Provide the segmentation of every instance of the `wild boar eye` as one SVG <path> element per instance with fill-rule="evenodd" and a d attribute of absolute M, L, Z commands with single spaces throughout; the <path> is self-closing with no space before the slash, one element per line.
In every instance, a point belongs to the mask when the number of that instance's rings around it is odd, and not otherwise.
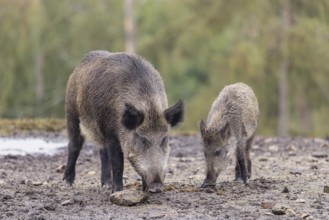
<path fill-rule="evenodd" d="M 143 145 L 148 145 L 149 143 L 148 139 L 144 137 L 141 137 L 141 141 Z"/>
<path fill-rule="evenodd" d="M 217 150 L 215 153 L 215 154 L 218 158 L 221 154 L 221 150 Z"/>
<path fill-rule="evenodd" d="M 144 135 L 137 133 L 135 133 L 135 137 L 139 142 L 140 143 L 145 146 L 147 146 L 151 143 L 150 142 Z"/>

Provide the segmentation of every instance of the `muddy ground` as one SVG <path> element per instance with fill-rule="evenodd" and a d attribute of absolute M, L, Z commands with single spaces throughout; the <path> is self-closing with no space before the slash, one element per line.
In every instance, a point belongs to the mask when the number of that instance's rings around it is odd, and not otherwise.
<path fill-rule="evenodd" d="M 73 188 L 66 187 L 62 181 L 63 171 L 67 155 L 66 148 L 60 153 L 54 156 L 37 155 L 19 156 L 0 156 L 0 219 L 329 219 L 329 194 L 326 187 L 329 186 L 329 141 L 318 138 L 256 138 L 252 149 L 253 172 L 251 182 L 246 186 L 239 182 L 234 182 L 234 161 L 219 177 L 216 188 L 208 189 L 199 189 L 204 177 L 204 158 L 199 136 L 174 136 L 169 139 L 172 148 L 168 172 L 165 183 L 165 191 L 160 194 L 152 194 L 146 202 L 137 206 L 125 207 L 114 205 L 109 201 L 110 191 L 100 187 L 100 163 L 98 149 L 89 145 L 85 145 L 78 160 L 76 180 Z M 140 179 L 128 163 L 125 164 L 124 181 L 125 188 L 140 188 Z M 44 134 L 45 138 L 57 140 L 67 138 L 61 134 Z"/>

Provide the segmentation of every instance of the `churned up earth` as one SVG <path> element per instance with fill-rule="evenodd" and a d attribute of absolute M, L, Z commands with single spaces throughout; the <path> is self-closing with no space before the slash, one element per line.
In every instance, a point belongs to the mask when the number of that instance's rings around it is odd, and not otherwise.
<path fill-rule="evenodd" d="M 329 139 L 296 137 L 278 138 L 274 137 L 270 138 L 257 137 L 253 145 L 251 157 L 253 162 L 252 179 L 247 187 L 240 182 L 234 182 L 234 162 L 219 176 L 216 188 L 200 189 L 204 176 L 205 163 L 200 136 L 196 135 L 176 135 L 170 137 L 171 152 L 165 184 L 165 192 L 158 194 L 150 194 L 145 202 L 132 206 L 121 206 L 113 204 L 110 200 L 111 191 L 100 187 L 100 161 L 98 149 L 88 144 L 84 146 L 77 163 L 76 180 L 73 187 L 67 187 L 62 180 L 67 154 L 67 149 L 63 148 L 51 154 L 41 154 L 31 153 L 19 155 L 10 154 L 0 155 L 0 219 L 329 219 Z M 59 143 L 67 143 L 67 136 L 62 132 L 36 132 L 29 134 L 13 134 L 10 139 L 31 138 L 39 138 Z M 140 178 L 126 161 L 124 175 L 124 189 L 135 190 L 141 189 Z"/>

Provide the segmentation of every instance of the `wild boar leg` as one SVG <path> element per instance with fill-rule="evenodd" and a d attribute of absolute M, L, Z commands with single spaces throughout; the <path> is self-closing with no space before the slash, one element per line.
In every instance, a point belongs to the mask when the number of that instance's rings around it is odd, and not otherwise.
<path fill-rule="evenodd" d="M 148 188 L 146 182 L 144 178 L 142 176 L 142 189 L 143 191 L 147 191 Z"/>
<path fill-rule="evenodd" d="M 250 139 L 248 139 L 246 146 L 246 156 L 247 160 L 248 172 L 248 179 L 252 178 L 251 177 L 252 163 L 250 157 L 250 152 L 252 145 L 254 137 L 253 135 Z"/>
<path fill-rule="evenodd" d="M 248 173 L 246 163 L 245 146 L 246 143 L 243 141 L 239 141 L 237 145 L 237 161 L 239 166 L 241 177 L 245 185 L 246 184 L 248 183 Z"/>
<path fill-rule="evenodd" d="M 84 142 L 84 138 L 81 135 L 79 124 L 79 119 L 75 113 L 71 112 L 67 112 L 67 127 L 69 140 L 68 149 L 68 158 L 63 180 L 64 180 L 70 185 L 72 185 L 74 181 L 75 177 L 75 170 L 76 162 Z"/>
<path fill-rule="evenodd" d="M 112 177 L 111 179 L 112 174 L 112 170 L 110 162 L 110 156 L 106 147 L 105 147 L 100 150 L 101 164 L 101 184 L 103 188 L 103 186 L 110 187 L 112 184 Z"/>
<path fill-rule="evenodd" d="M 112 137 L 109 142 L 108 146 L 110 154 L 109 156 L 112 169 L 113 180 L 112 183 L 112 192 L 121 191 L 123 188 L 123 176 L 124 164 L 124 160 L 123 153 L 121 149 L 120 143 L 117 137 Z"/>
<path fill-rule="evenodd" d="M 242 179 L 241 174 L 240 167 L 238 161 L 239 160 L 236 160 L 235 173 L 235 180 L 238 181 L 240 179 Z"/>

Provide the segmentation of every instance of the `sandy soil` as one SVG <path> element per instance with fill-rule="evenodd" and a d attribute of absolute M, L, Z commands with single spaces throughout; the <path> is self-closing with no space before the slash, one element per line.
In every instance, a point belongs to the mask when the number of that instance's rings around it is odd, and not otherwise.
<path fill-rule="evenodd" d="M 234 182 L 234 162 L 218 178 L 216 189 L 199 189 L 204 177 L 204 158 L 199 136 L 176 136 L 169 139 L 172 148 L 165 190 L 162 194 L 152 194 L 146 202 L 137 206 L 125 207 L 114 205 L 109 201 L 110 191 L 100 187 L 100 161 L 97 149 L 89 145 L 84 146 L 77 163 L 77 173 L 74 187 L 67 188 L 62 181 L 63 170 L 66 160 L 66 149 L 54 156 L 35 155 L 21 156 L 0 156 L 0 219 L 329 219 L 329 195 L 324 188 L 329 185 L 329 141 L 317 138 L 256 138 L 252 151 L 253 171 L 252 178 L 249 185 L 245 186 L 240 182 Z M 124 177 L 125 188 L 140 188 L 139 177 L 127 162 Z M 47 138 L 61 139 L 66 137 L 47 134 Z"/>

